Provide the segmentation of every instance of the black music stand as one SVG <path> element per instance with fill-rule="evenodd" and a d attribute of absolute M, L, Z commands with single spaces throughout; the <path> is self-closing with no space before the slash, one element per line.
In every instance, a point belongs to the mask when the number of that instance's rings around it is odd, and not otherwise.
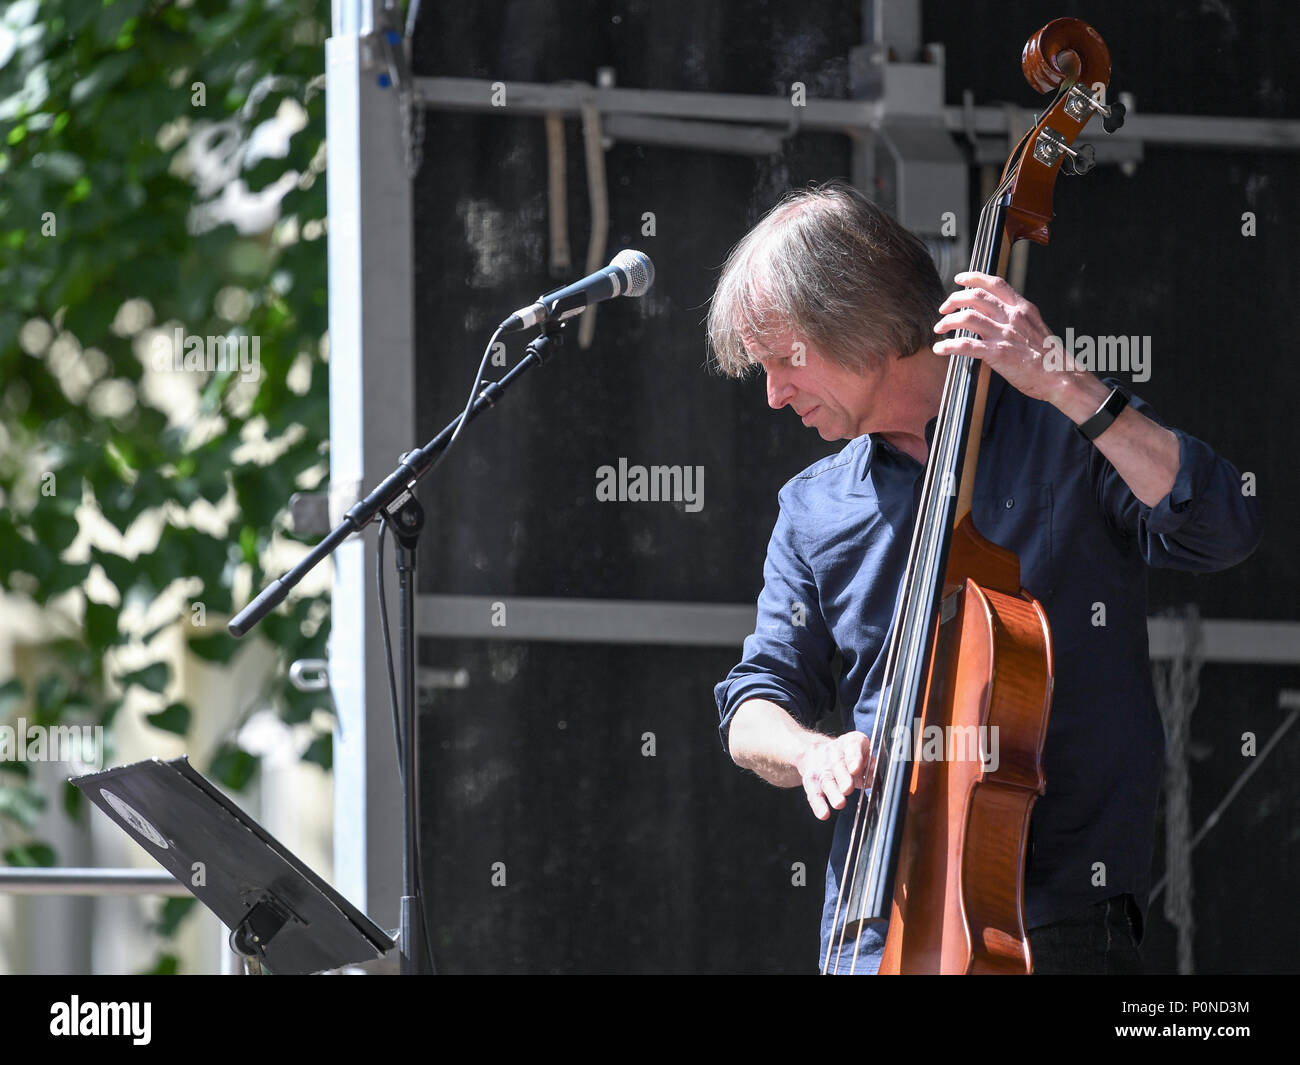
<path fill-rule="evenodd" d="M 376 959 L 394 947 L 394 938 L 370 920 L 278 842 L 189 764 L 185 756 L 169 761 L 154 759 L 74 778 L 70 781 L 139 843 L 230 930 L 230 947 L 249 962 L 254 973 L 261 965 L 274 974 L 306 974 Z"/>

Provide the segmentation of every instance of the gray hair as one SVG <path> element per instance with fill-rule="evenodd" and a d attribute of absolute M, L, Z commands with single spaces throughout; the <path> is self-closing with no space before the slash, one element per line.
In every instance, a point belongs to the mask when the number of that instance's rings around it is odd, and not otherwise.
<path fill-rule="evenodd" d="M 877 365 L 892 354 L 906 356 L 935 342 L 932 328 L 946 294 L 926 245 L 847 182 L 838 180 L 788 194 L 733 248 L 725 264 L 710 307 L 706 330 L 717 368 L 729 377 L 743 377 L 757 365 L 745 347 L 745 336 L 757 341 L 788 329 L 832 363 L 857 371 Z"/>

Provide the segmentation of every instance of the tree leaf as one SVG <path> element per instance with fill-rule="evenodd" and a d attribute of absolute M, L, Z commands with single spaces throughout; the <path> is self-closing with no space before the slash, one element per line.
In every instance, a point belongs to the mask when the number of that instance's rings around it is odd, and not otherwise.
<path fill-rule="evenodd" d="M 333 736 L 329 733 L 323 733 L 312 740 L 305 752 L 301 755 L 301 760 L 318 765 L 327 772 L 332 769 L 332 744 Z"/>
<path fill-rule="evenodd" d="M 81 789 L 66 780 L 63 785 L 63 808 L 66 815 L 70 818 L 76 819 L 84 807 L 84 796 Z"/>
<path fill-rule="evenodd" d="M 176 975 L 179 971 L 179 959 L 175 954 L 167 952 L 160 952 L 146 969 L 140 970 L 136 975 Z"/>
<path fill-rule="evenodd" d="M 0 815 L 8 818 L 29 830 L 34 827 L 47 804 L 45 796 L 34 789 L 23 786 L 0 786 Z"/>
<path fill-rule="evenodd" d="M 191 652 L 204 661 L 221 664 L 228 663 L 241 646 L 240 641 L 227 633 L 218 632 L 212 635 L 189 640 L 188 645 Z"/>
<path fill-rule="evenodd" d="M 72 88 L 69 99 L 74 106 L 79 105 L 93 97 L 100 96 L 109 88 L 123 78 L 137 60 L 129 54 L 109 55 L 94 66 L 89 75 L 75 83 Z"/>
<path fill-rule="evenodd" d="M 118 623 L 119 609 L 110 605 L 93 602 L 88 602 L 84 622 L 87 642 L 94 651 L 102 651 L 118 640 Z"/>
<path fill-rule="evenodd" d="M 18 867 L 53 867 L 57 865 L 58 857 L 53 847 L 43 841 L 31 841 L 24 844 L 4 850 L 0 855 L 6 865 Z"/>
<path fill-rule="evenodd" d="M 250 783 L 260 763 L 255 756 L 231 743 L 227 743 L 218 750 L 209 767 L 208 773 L 217 779 L 220 784 L 233 791 L 241 791 Z"/>
<path fill-rule="evenodd" d="M 162 905 L 158 919 L 149 926 L 164 937 L 172 937 L 181 923 L 197 907 L 197 899 L 191 896 L 178 896 L 165 899 Z"/>
<path fill-rule="evenodd" d="M 187 735 L 192 719 L 192 712 L 186 705 L 180 702 L 173 702 L 162 710 L 146 715 L 146 719 L 150 725 L 161 730 L 183 736 Z"/>
<path fill-rule="evenodd" d="M 155 693 L 162 693 L 171 679 L 171 665 L 166 662 L 157 662 L 141 669 L 123 675 L 118 678 L 119 684 L 125 689 L 132 685 L 137 685 Z"/>
<path fill-rule="evenodd" d="M 21 681 L 16 678 L 12 678 L 0 685 L 0 721 L 7 719 L 10 715 L 11 711 L 21 704 L 25 697 L 25 691 Z"/>
<path fill-rule="evenodd" d="M 49 673 L 38 682 L 35 699 L 37 720 L 43 724 L 53 723 L 59 721 L 68 693 L 67 680 L 59 673 Z"/>

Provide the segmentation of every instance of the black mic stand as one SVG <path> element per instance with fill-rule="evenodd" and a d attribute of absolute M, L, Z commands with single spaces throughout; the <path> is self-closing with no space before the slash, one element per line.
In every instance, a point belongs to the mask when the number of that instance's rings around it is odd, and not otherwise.
<path fill-rule="evenodd" d="M 431 959 L 426 943 L 429 930 L 423 927 L 424 910 L 418 866 L 418 743 L 416 701 L 415 593 L 414 582 L 419 536 L 424 524 L 424 511 L 412 493 L 416 482 L 429 471 L 448 446 L 463 418 L 467 423 L 498 402 L 517 379 L 533 367 L 543 365 L 563 343 L 563 323 L 552 319 L 543 324 L 541 334 L 530 342 L 522 359 L 498 382 L 486 384 L 468 411 L 457 417 L 423 447 L 401 456 L 398 467 L 372 492 L 349 509 L 341 522 L 289 572 L 271 583 L 227 624 L 231 635 L 242 637 L 285 598 L 290 590 L 352 534 L 359 533 L 382 512 L 391 522 L 398 545 L 400 666 L 402 675 L 399 732 L 402 744 L 403 840 L 403 894 L 400 912 L 400 970 L 403 975 L 432 973 Z"/>

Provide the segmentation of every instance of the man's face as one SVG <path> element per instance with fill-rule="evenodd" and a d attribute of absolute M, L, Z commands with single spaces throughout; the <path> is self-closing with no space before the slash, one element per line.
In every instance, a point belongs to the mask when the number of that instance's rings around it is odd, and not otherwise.
<path fill-rule="evenodd" d="M 882 371 L 870 370 L 859 373 L 844 368 L 826 359 L 811 345 L 796 346 L 796 336 L 789 330 L 767 338 L 766 344 L 749 337 L 746 342 L 747 350 L 759 360 L 766 374 L 768 403 L 775 410 L 789 405 L 808 427 L 815 428 L 824 440 L 852 439 L 867 432 L 878 431 L 887 426 L 871 424 L 883 398 L 877 394 Z"/>

